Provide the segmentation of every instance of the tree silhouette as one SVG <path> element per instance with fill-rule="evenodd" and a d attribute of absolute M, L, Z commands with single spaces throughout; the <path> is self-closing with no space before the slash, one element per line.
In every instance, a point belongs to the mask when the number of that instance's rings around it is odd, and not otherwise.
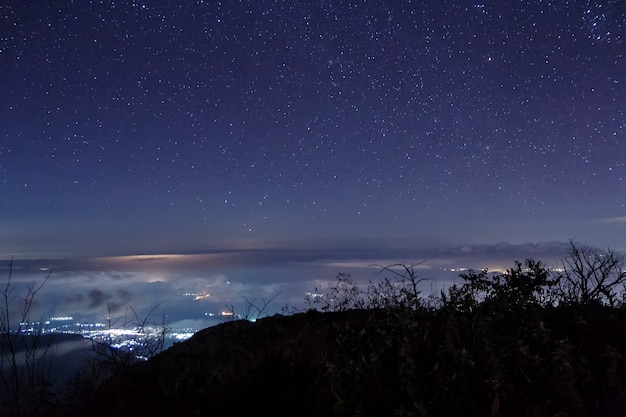
<path fill-rule="evenodd" d="M 38 408 L 50 400 L 49 388 L 50 384 L 51 339 L 43 337 L 42 319 L 33 324 L 31 318 L 32 307 L 36 297 L 50 277 L 51 271 L 38 283 L 33 283 L 29 285 L 24 293 L 18 293 L 17 288 L 13 281 L 14 264 L 12 257 L 8 263 L 7 280 L 0 292 L 0 388 L 5 393 L 0 396 L 1 401 L 0 412 L 15 417 L 31 415 Z"/>
<path fill-rule="evenodd" d="M 620 290 L 623 290 L 626 279 L 626 271 L 624 271 L 624 256 L 612 249 L 600 249 L 584 245 L 578 246 L 571 240 L 569 254 L 562 261 L 563 270 L 559 275 L 559 296 L 565 304 L 588 305 L 604 305 L 615 306 L 620 299 Z"/>

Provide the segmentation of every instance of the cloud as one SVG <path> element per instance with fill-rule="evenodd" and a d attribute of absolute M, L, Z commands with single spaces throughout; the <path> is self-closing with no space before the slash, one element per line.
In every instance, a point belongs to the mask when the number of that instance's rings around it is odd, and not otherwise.
<path fill-rule="evenodd" d="M 322 260 L 306 263 L 300 263 L 304 266 L 308 265 L 325 267 L 328 268 L 337 268 L 338 270 L 351 269 L 370 269 L 378 272 L 385 268 L 389 267 L 391 270 L 395 266 L 405 265 L 409 266 L 413 264 L 413 269 L 418 270 L 429 270 L 433 268 L 435 263 L 416 261 L 405 261 L 394 259 L 352 259 L 336 260 L 331 259 L 327 260 Z"/>
<path fill-rule="evenodd" d="M 529 257 L 537 255 L 551 255 L 563 253 L 570 249 L 570 244 L 567 242 L 551 241 L 553 242 L 530 242 L 519 244 L 514 244 L 506 242 L 502 242 L 495 244 L 488 244 L 466 245 L 459 247 L 455 247 L 443 249 L 438 253 L 438 256 L 462 255 L 465 256 L 487 255 L 499 257 L 516 256 Z"/>
<path fill-rule="evenodd" d="M 73 294 L 66 297 L 63 301 L 64 303 L 69 304 L 75 304 L 82 303 L 83 299 L 84 298 L 82 294 L 76 293 L 78 294 Z"/>
<path fill-rule="evenodd" d="M 491 269 L 509 269 L 515 260 L 536 259 L 553 265 L 570 250 L 569 242 L 559 242 L 475 244 L 441 248 L 420 246 L 411 244 L 383 247 L 368 241 L 360 245 L 358 241 L 352 246 L 341 243 L 307 247 L 250 249 L 196 253 L 81 259 L 34 260 L 16 261 L 15 282 L 24 287 L 45 278 L 47 271 L 42 272 L 41 268 L 51 268 L 52 274 L 41 293 L 42 309 L 46 315 L 62 315 L 73 316 L 81 320 L 101 320 L 103 315 L 109 312 L 122 317 L 126 307 L 132 307 L 139 315 L 146 314 L 158 304 L 171 320 L 196 319 L 231 304 L 243 303 L 243 297 L 252 300 L 268 299 L 280 292 L 280 297 L 274 303 L 296 305 L 304 299 L 304 295 L 319 283 L 333 282 L 338 272 L 350 272 L 355 280 L 365 283 L 381 279 L 388 272 L 382 272 L 380 268 L 396 264 L 415 265 L 416 272 L 435 286 L 457 278 L 456 268 Z M 211 296 L 194 301 L 197 294 Z"/>
<path fill-rule="evenodd" d="M 90 300 L 89 307 L 92 308 L 96 308 L 104 305 L 111 297 L 111 296 L 107 294 L 103 291 L 99 289 L 94 289 L 89 291 L 88 295 Z"/>
<path fill-rule="evenodd" d="M 130 301 L 132 298 L 132 293 L 126 289 L 122 288 L 121 288 L 117 290 L 117 293 L 120 299 L 124 302 L 130 302 Z"/>
<path fill-rule="evenodd" d="M 564 256 L 570 248 L 568 242 L 533 242 L 519 244 L 504 242 L 493 244 L 466 244 L 461 246 L 437 248 L 414 245 L 409 242 L 393 247 L 376 246 L 370 240 L 363 243 L 351 242 L 356 246 L 346 246 L 345 242 L 333 245 L 330 241 L 326 247 L 314 241 L 311 247 L 249 249 L 216 251 L 209 253 L 135 255 L 73 260 L 29 260 L 19 263 L 19 275 L 29 275 L 28 281 L 37 276 L 43 277 L 41 268 L 51 268 L 52 276 L 49 285 L 60 285 L 85 294 L 92 288 L 115 288 L 150 282 L 170 282 L 177 288 L 192 278 L 203 283 L 214 282 L 216 277 L 227 275 L 239 282 L 259 284 L 287 284 L 296 280 L 302 281 L 322 277 L 331 269 L 337 272 L 380 269 L 377 265 L 387 266 L 395 264 L 416 265 L 414 269 L 433 270 L 444 268 L 469 267 L 474 268 L 512 266 L 514 261 L 530 258 L 551 262 Z M 140 293 L 133 288 L 133 293 L 140 297 Z"/>
<path fill-rule="evenodd" d="M 626 224 L 626 216 L 616 216 L 618 217 L 613 217 L 598 219 L 596 221 L 597 223 L 612 224 Z"/>

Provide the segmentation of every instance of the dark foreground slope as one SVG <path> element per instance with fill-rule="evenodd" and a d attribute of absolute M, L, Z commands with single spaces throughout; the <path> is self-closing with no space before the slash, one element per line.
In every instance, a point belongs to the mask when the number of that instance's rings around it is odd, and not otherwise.
<path fill-rule="evenodd" d="M 130 367 L 93 394 L 85 394 L 74 415 L 131 416 L 208 416 L 213 415 L 246 416 L 255 415 L 288 416 L 381 416 L 404 415 L 431 416 L 622 416 L 626 407 L 626 311 L 601 307 L 539 308 L 495 313 L 487 308 L 463 313 L 446 308 L 430 311 L 353 310 L 333 313 L 310 312 L 291 316 L 276 316 L 253 323 L 242 321 L 226 323 L 206 329 L 145 363 Z"/>

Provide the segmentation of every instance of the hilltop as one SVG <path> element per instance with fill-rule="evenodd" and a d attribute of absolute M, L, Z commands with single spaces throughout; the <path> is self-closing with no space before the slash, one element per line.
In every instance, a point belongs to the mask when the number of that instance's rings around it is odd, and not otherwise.
<path fill-rule="evenodd" d="M 621 417 L 626 405 L 626 269 L 622 254 L 585 247 L 573 246 L 560 271 L 550 271 L 541 262 L 528 259 L 503 272 L 471 271 L 460 274 L 462 283 L 452 285 L 438 295 L 422 296 L 414 265 L 394 265 L 382 268 L 387 277 L 362 289 L 346 274 L 338 274 L 336 284 L 310 293 L 308 311 L 250 321 L 231 321 L 199 331 L 191 338 L 139 363 L 131 351 L 119 356 L 112 350 L 75 379 L 68 400 L 52 401 L 43 395 L 33 407 L 40 415 L 85 416 L 200 416 L 226 414 L 232 416 L 268 415 L 277 416 L 400 416 Z"/>
<path fill-rule="evenodd" d="M 392 311 L 381 309 L 365 309 L 323 313 L 311 311 L 290 316 L 276 316 L 253 323 L 240 321 L 226 323 L 200 331 L 189 340 L 176 345 L 147 362 L 130 367 L 110 380 L 91 396 L 85 396 L 75 415 L 127 416 L 132 415 L 161 416 L 231 415 L 313 416 L 450 415 L 481 416 L 619 416 L 626 405 L 626 310 L 599 306 L 547 308 L 488 317 L 485 311 L 462 313 L 441 309 L 434 311 Z"/>

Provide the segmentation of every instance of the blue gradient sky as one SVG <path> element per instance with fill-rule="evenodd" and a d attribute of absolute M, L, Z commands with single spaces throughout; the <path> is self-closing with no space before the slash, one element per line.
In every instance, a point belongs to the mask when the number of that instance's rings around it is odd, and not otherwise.
<path fill-rule="evenodd" d="M 1 7 L 0 166 L 2 252 L 19 256 L 131 254 L 261 246 L 280 247 L 290 241 L 408 238 L 440 245 L 578 239 L 601 246 L 621 246 L 626 216 L 624 188 L 626 77 L 624 66 L 625 9 L 620 1 L 476 3 L 455 1 L 397 2 L 282 2 L 278 1 L 210 2 L 56 2 L 6 2 Z"/>
<path fill-rule="evenodd" d="M 625 7 L 622 1 L 539 2 L 400 1 L 394 2 L 284 1 L 131 1 L 49 2 L 2 2 L 0 15 L 0 256 L 22 260 L 67 260 L 55 269 L 61 276 L 83 264 L 87 282 L 93 279 L 91 260 L 143 254 L 239 254 L 225 264 L 207 259 L 208 276 L 220 276 L 219 265 L 271 268 L 332 261 L 395 260 L 410 262 L 463 248 L 494 248 L 503 241 L 522 249 L 547 247 L 542 243 L 575 241 L 623 250 L 626 227 L 626 134 Z M 239 272 L 247 283 L 266 283 L 266 277 Z M 518 252 L 510 260 L 545 256 Z M 124 272 L 125 265 L 105 269 L 107 274 Z M 290 281 L 315 279 L 290 273 Z"/>

